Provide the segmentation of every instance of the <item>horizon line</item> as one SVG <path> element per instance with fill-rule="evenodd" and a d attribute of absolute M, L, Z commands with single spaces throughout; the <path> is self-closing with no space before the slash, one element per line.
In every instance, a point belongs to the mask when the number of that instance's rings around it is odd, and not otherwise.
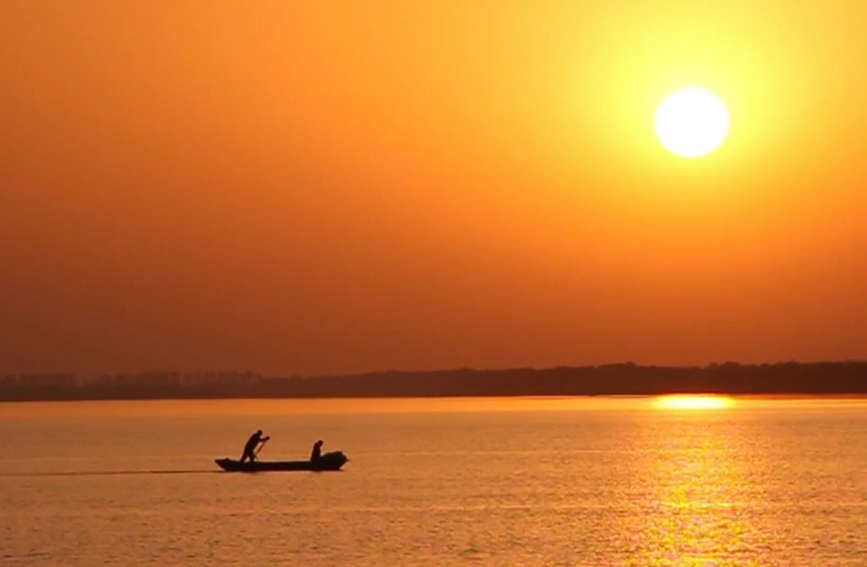
<path fill-rule="evenodd" d="M 130 370 L 103 372 L 49 371 L 0 372 L 0 378 L 7 376 L 34 376 L 38 375 L 109 376 L 169 373 L 183 375 L 210 374 L 251 374 L 266 378 L 344 378 L 382 374 L 419 374 L 423 373 L 474 372 L 541 371 L 577 369 L 596 369 L 614 367 L 629 367 L 649 369 L 702 370 L 724 366 L 757 367 L 792 365 L 810 366 L 831 365 L 867 365 L 867 358 L 853 358 L 849 359 L 830 359 L 809 361 L 793 359 L 770 362 L 741 362 L 733 360 L 700 364 L 677 364 L 641 363 L 630 361 L 601 363 L 597 364 L 563 364 L 548 366 L 515 366 L 493 367 L 472 366 L 444 367 L 429 369 L 406 369 L 394 368 L 377 370 L 328 373 L 314 373 L 306 374 L 294 372 L 270 373 L 254 370 L 240 370 L 216 369 L 181 371 L 169 369 Z"/>

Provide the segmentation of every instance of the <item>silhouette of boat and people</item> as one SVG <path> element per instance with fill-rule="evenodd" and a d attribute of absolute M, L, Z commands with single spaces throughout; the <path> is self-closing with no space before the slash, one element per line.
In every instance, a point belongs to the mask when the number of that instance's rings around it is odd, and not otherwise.
<path fill-rule="evenodd" d="M 228 458 L 216 459 L 216 464 L 225 471 L 230 472 L 288 471 L 338 471 L 349 459 L 340 451 L 322 453 L 323 440 L 318 440 L 314 445 L 309 460 L 300 461 L 260 461 L 258 457 L 260 451 L 270 439 L 261 429 L 251 435 L 244 446 L 240 459 L 236 460 Z"/>

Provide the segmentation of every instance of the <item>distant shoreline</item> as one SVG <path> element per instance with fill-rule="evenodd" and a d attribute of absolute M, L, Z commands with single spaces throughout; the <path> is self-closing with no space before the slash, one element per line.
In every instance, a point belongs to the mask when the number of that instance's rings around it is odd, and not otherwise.
<path fill-rule="evenodd" d="M 867 393 L 836 394 L 832 393 L 770 394 L 734 394 L 715 392 L 669 392 L 657 394 L 600 395 L 567 395 L 557 396 L 541 395 L 441 396 L 381 396 L 331 397 L 320 396 L 294 397 L 215 397 L 113 398 L 19 399 L 0 399 L 0 404 L 66 403 L 137 402 L 223 402 L 304 401 L 344 401 L 348 402 L 414 400 L 446 401 L 473 400 L 502 400 L 544 402 L 549 401 L 553 402 L 575 400 L 643 400 L 669 396 L 720 396 L 742 401 L 808 401 L 812 400 L 823 401 L 858 401 L 867 400 Z"/>
<path fill-rule="evenodd" d="M 40 374 L 0 376 L 0 401 L 188 400 L 263 399 L 409 398 L 629 396 L 655 396 L 669 394 L 717 394 L 737 396 L 831 396 L 839 397 L 867 395 L 867 361 L 800 363 L 794 362 L 754 365 L 727 363 L 698 367 L 642 366 L 630 363 L 595 366 L 490 370 L 461 369 L 438 371 L 392 371 L 340 376 L 272 377 L 250 372 L 216 372 L 198 373 L 156 372 L 105 375 L 92 380 L 79 379 L 73 374 Z"/>

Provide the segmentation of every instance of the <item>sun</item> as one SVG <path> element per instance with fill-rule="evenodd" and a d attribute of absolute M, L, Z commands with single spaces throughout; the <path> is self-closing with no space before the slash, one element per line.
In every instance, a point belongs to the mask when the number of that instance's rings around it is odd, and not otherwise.
<path fill-rule="evenodd" d="M 688 87 L 670 94 L 660 103 L 655 116 L 655 129 L 657 137 L 665 148 L 681 157 L 692 158 L 704 156 L 719 147 L 728 133 L 729 125 L 729 117 L 725 105 L 715 94 L 697 87 Z"/>

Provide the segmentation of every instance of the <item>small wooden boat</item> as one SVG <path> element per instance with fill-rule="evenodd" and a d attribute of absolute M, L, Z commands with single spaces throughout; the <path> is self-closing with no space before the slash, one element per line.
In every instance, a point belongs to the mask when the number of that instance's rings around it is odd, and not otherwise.
<path fill-rule="evenodd" d="M 276 471 L 338 471 L 349 459 L 340 451 L 325 453 L 316 460 L 292 461 L 247 461 L 242 463 L 238 460 L 225 458 L 215 460 L 216 464 L 226 472 L 253 472 Z"/>

